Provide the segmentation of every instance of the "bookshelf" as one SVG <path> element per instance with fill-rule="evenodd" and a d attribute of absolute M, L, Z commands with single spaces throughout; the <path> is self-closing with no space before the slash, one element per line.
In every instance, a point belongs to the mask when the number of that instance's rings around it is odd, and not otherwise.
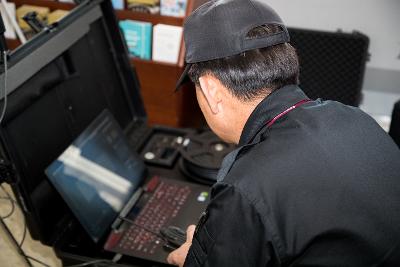
<path fill-rule="evenodd" d="M 54 1 L 42 0 L 8 0 L 8 2 L 13 2 L 15 3 L 17 7 L 21 5 L 28 4 L 26 5 L 44 6 L 48 7 L 52 10 L 58 9 L 69 10 L 73 9 L 75 5 L 74 4 L 64 3 Z"/>
<path fill-rule="evenodd" d="M 132 57 L 130 61 L 132 65 L 136 70 L 141 86 L 141 91 L 149 122 L 151 125 L 158 124 L 167 125 L 175 127 L 198 127 L 202 125 L 204 120 L 196 100 L 195 91 L 192 85 L 188 85 L 177 93 L 174 93 L 175 85 L 183 70 L 184 66 L 184 49 L 182 41 L 178 62 L 177 64 L 173 64 L 148 60 L 144 60 Z M 162 16 L 158 14 L 151 14 L 136 12 L 128 10 L 116 10 L 116 15 L 119 20 L 124 20 L 128 19 L 149 22 L 155 25 L 160 23 L 178 26 L 182 26 L 184 22 L 184 18 L 166 16 Z M 56 9 L 69 10 L 74 8 L 75 4 L 57 2 L 46 0 L 9 0 L 9 2 L 14 2 L 17 8 L 23 4 L 49 7 L 51 11 Z M 197 7 L 207 0 L 188 0 L 187 9 L 186 13 L 189 14 Z M 18 40 L 8 40 L 9 49 L 14 49 L 20 44 Z"/>

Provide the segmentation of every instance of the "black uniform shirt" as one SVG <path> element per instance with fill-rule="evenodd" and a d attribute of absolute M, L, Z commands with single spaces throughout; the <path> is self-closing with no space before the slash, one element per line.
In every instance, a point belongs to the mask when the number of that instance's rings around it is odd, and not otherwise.
<path fill-rule="evenodd" d="M 400 151 L 384 131 L 367 115 L 358 109 L 332 101 L 311 101 L 292 110 L 280 118 L 271 127 L 266 127 L 267 122 L 293 105 L 308 98 L 297 86 L 287 86 L 272 93 L 257 106 L 245 125 L 240 141 L 241 148 L 227 156 L 220 172 L 221 180 L 212 188 L 212 199 L 196 229 L 192 245 L 185 262 L 185 267 L 200 266 L 229 267 L 264 266 L 400 266 Z"/>

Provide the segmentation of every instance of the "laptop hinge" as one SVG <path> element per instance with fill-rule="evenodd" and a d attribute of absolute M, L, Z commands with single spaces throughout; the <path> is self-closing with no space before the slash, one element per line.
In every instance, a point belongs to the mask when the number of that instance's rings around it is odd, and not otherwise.
<path fill-rule="evenodd" d="M 116 219 L 111 226 L 112 229 L 115 230 L 119 228 L 123 220 L 119 218 L 125 218 L 127 214 L 131 211 L 134 205 L 136 204 L 143 192 L 143 188 L 139 188 L 132 196 L 120 213 L 118 217 Z"/>

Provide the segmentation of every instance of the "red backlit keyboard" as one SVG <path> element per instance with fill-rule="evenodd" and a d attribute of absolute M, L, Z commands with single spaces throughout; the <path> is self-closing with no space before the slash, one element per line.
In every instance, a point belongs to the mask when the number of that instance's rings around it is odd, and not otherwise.
<path fill-rule="evenodd" d="M 155 235 L 154 233 L 159 233 L 160 229 L 169 225 L 172 219 L 177 216 L 178 212 L 186 201 L 191 191 L 189 187 L 175 184 L 170 184 L 163 181 L 160 181 L 154 192 L 134 220 L 134 224 L 130 224 L 128 228 L 124 232 L 118 246 L 123 250 L 154 254 L 156 248 L 164 243 L 161 238 Z M 148 184 L 151 185 L 152 181 Z"/>

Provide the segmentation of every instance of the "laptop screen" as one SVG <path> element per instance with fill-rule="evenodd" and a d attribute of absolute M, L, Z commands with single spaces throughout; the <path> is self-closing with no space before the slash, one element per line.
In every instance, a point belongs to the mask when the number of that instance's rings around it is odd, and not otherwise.
<path fill-rule="evenodd" d="M 136 153 L 131 150 L 122 130 L 109 112 L 104 110 L 84 131 L 45 171 L 50 180 L 66 202 L 69 207 L 92 238 L 96 243 L 104 235 L 139 185 L 145 176 L 145 165 Z"/>

